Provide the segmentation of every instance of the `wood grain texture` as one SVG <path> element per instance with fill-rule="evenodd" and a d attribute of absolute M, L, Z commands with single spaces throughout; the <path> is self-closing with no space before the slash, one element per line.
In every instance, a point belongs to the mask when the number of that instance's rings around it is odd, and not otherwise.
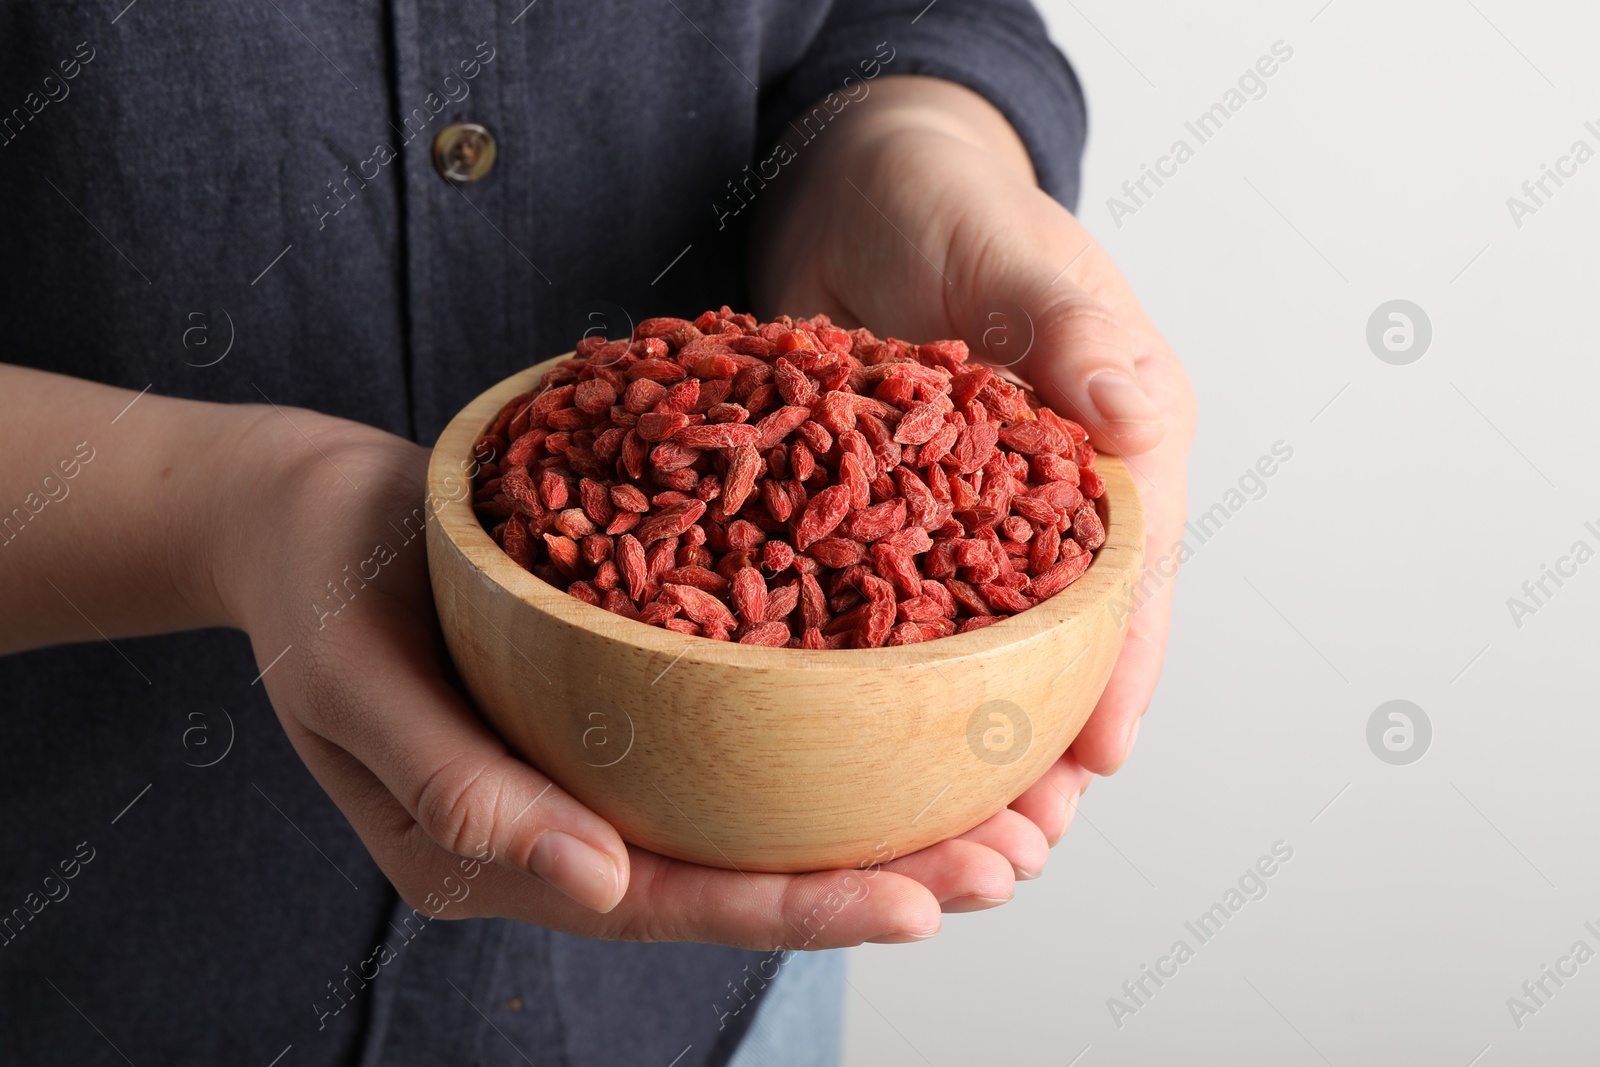
<path fill-rule="evenodd" d="M 505 379 L 465 407 L 441 434 L 430 463 L 427 544 L 434 595 L 449 652 L 481 713 L 518 753 L 614 825 L 628 841 L 666 855 L 724 869 L 788 872 L 853 867 L 903 855 L 970 829 L 1007 805 L 1065 750 L 1092 710 L 1117 658 L 1143 556 L 1143 515 L 1125 464 L 1110 456 L 1095 460 L 1107 486 L 1100 507 L 1108 538 L 1085 575 L 1055 598 L 998 624 L 936 641 L 894 648 L 813 651 L 746 646 L 694 637 L 628 620 L 575 599 L 516 566 L 489 537 L 472 511 L 466 475 L 472 446 L 506 401 L 532 388 L 562 356 Z"/>

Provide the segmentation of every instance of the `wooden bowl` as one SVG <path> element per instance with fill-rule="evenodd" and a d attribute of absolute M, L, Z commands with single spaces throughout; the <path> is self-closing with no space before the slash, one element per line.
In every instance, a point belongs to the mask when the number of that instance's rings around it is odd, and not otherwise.
<path fill-rule="evenodd" d="M 558 357 L 499 382 L 463 409 L 440 435 L 429 468 L 428 558 L 443 635 L 466 688 L 483 715 L 517 752 L 641 847 L 698 864 L 748 871 L 792 872 L 866 866 L 966 832 L 1003 808 L 1060 757 L 1093 709 L 1117 658 L 1143 556 L 1143 516 L 1124 463 L 1110 456 L 1096 459 L 1107 488 L 1100 506 L 1108 538 L 1085 574 L 1062 593 L 997 625 L 922 644 L 874 649 L 814 651 L 748 646 L 694 637 L 632 621 L 578 600 L 516 566 L 483 530 L 470 505 L 470 457 L 474 443 L 512 396 L 532 390 Z"/>

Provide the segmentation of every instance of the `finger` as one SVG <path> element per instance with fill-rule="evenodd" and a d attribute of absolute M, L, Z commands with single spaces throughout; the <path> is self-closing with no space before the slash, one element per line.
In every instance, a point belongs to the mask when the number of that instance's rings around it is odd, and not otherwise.
<path fill-rule="evenodd" d="M 990 848 L 1009 862 L 1015 879 L 1026 880 L 1037 878 L 1042 872 L 1049 855 L 1049 845 L 1041 828 L 1024 815 L 1007 807 L 978 826 L 960 836 L 959 840 L 972 842 Z"/>
<path fill-rule="evenodd" d="M 1108 683 L 1088 721 L 1071 746 L 1070 753 L 1086 768 L 1098 775 L 1114 774 L 1127 759 L 1135 739 L 1142 716 L 1149 703 L 1159 678 L 1169 616 L 1167 608 L 1151 603 L 1136 613 Z"/>
<path fill-rule="evenodd" d="M 938 901 L 944 911 L 955 912 L 987 909 L 1009 901 L 1014 894 L 1015 876 L 1010 862 L 998 852 L 982 844 L 957 838 L 944 841 L 884 864 L 883 870 L 912 879 L 926 888 Z"/>
<path fill-rule="evenodd" d="M 795 875 L 748 873 L 707 868 L 636 849 L 631 850 L 635 875 L 628 894 L 616 908 L 602 916 L 584 910 L 555 894 L 531 895 L 527 887 L 497 877 L 483 903 L 497 913 L 598 938 L 643 941 L 691 941 L 765 950 L 780 948 L 811 950 L 854 946 L 866 942 L 902 943 L 930 938 L 940 930 L 940 906 L 931 892 L 912 878 L 887 872 L 834 871 Z"/>
<path fill-rule="evenodd" d="M 884 872 L 834 871 L 795 875 L 747 873 L 703 867 L 631 848 L 634 876 L 623 902 L 603 916 L 584 910 L 563 898 L 498 876 L 481 902 L 489 911 L 598 938 L 653 942 L 688 941 L 766 950 L 781 948 L 811 950 L 854 946 L 869 941 L 900 943 L 931 938 L 941 927 L 939 903 L 929 891 L 913 879 Z"/>
<path fill-rule="evenodd" d="M 870 940 L 899 943 L 930 938 L 941 928 L 939 904 L 930 892 L 911 878 L 874 869 L 834 871 L 795 876 L 718 870 L 674 860 L 631 847 L 631 867 L 636 873 L 622 902 L 602 915 L 553 888 L 548 881 L 502 865 L 473 864 L 435 843 L 372 772 L 337 746 L 302 730 L 290 739 L 313 774 L 352 823 L 375 860 L 410 906 L 444 918 L 505 917 L 591 938 L 712 943 L 755 949 L 816 949 L 846 947 Z"/>
<path fill-rule="evenodd" d="M 1171 435 L 1148 454 L 1130 462 L 1144 507 L 1147 531 L 1143 574 L 1137 584 L 1127 637 L 1106 688 L 1091 717 L 1072 746 L 1072 753 L 1092 772 L 1109 775 L 1118 769 L 1128 756 L 1141 718 L 1157 686 L 1169 632 L 1171 605 L 1181 561 L 1187 555 L 1184 486 L 1187 446 L 1194 427 L 1193 400 L 1184 371 L 1157 335 L 1141 326 L 1143 346 L 1153 354 L 1145 363 L 1146 377 L 1170 414 Z"/>
<path fill-rule="evenodd" d="M 1156 446 L 1166 433 L 1162 413 L 1143 387 L 1130 334 L 1111 309 L 1060 271 L 1061 249 L 1025 240 L 999 255 L 991 242 L 982 244 L 955 267 L 956 290 L 966 295 L 952 310 L 952 320 L 960 326 L 975 356 L 1007 366 L 1028 379 L 1048 405 L 1085 426 L 1096 449 L 1123 454 L 1140 454 Z M 1096 247 L 1084 253 L 1102 255 Z"/>
<path fill-rule="evenodd" d="M 533 768 L 511 755 L 445 679 L 432 634 L 396 613 L 376 621 L 352 619 L 341 634 L 361 650 L 359 666 L 343 646 L 315 645 L 301 671 L 269 674 L 274 703 L 287 702 L 301 725 L 348 753 L 375 774 L 435 844 L 457 856 L 492 854 L 497 862 L 537 874 L 585 906 L 602 912 L 615 906 L 626 890 L 629 866 L 625 845 L 611 826 Z"/>
<path fill-rule="evenodd" d="M 350 753 L 290 720 L 284 724 L 289 741 L 323 790 L 345 815 L 375 862 L 407 905 L 431 918 L 458 919 L 491 914 L 485 907 L 487 894 L 480 892 L 474 897 L 474 886 L 511 882 L 525 887 L 525 902 L 546 898 L 568 900 L 541 878 L 452 853 L 431 839 L 379 778 Z M 490 870 L 501 874 L 499 879 L 485 877 Z M 557 927 L 568 932 L 580 932 L 569 927 Z"/>
<path fill-rule="evenodd" d="M 1092 773 L 1079 762 L 1075 754 L 1070 751 L 1054 763 L 1038 781 L 1012 802 L 1010 808 L 1031 820 L 1039 829 L 1049 845 L 1054 846 L 1063 837 L 1075 811 L 1077 798 L 1087 789 L 1092 779 Z"/>
<path fill-rule="evenodd" d="M 706 941 L 755 948 L 817 949 L 850 946 L 869 941 L 905 942 L 930 938 L 940 930 L 939 904 L 933 893 L 913 879 L 883 870 L 841 870 L 792 875 L 719 870 L 679 861 L 634 848 L 634 862 L 639 875 L 624 902 L 601 923 L 607 934 L 641 940 Z"/>

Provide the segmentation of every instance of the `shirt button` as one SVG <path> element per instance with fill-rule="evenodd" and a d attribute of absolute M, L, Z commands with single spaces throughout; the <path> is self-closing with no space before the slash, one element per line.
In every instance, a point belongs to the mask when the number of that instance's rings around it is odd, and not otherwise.
<path fill-rule="evenodd" d="M 477 182 L 489 172 L 496 160 L 496 142 L 485 126 L 475 123 L 454 123 L 442 129 L 433 142 L 432 156 L 436 171 L 447 180 L 459 184 Z"/>

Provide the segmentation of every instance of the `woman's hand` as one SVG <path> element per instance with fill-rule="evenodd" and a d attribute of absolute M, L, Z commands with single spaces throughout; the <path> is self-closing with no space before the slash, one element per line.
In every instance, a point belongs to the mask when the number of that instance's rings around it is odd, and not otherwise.
<path fill-rule="evenodd" d="M 1173 554 L 1184 523 L 1186 458 L 1195 420 L 1193 395 L 1182 366 L 1143 311 L 1121 274 L 1072 215 L 1037 188 L 1026 151 L 1000 113 L 978 96 L 951 83 L 923 77 L 892 77 L 873 82 L 869 98 L 847 107 L 814 144 L 804 146 L 763 202 L 752 254 L 752 282 L 760 315 L 827 313 L 839 322 L 917 341 L 965 338 L 977 358 L 1008 366 L 1027 380 L 1053 408 L 1086 426 L 1097 449 L 1127 457 L 1147 516 L 1146 565 Z M 1111 774 L 1125 761 L 1160 673 L 1170 617 L 1171 582 L 1164 580 L 1144 602 L 1131 604 L 1128 634 L 1107 689 L 1068 753 L 1013 805 L 1054 842 L 1063 831 L 1090 773 Z"/>
<path fill-rule="evenodd" d="M 226 615 L 250 634 L 269 695 L 295 750 L 352 824 L 379 866 L 413 907 L 461 880 L 462 858 L 488 856 L 464 900 L 444 911 L 444 917 L 504 916 L 590 937 L 642 940 L 691 940 L 757 948 L 824 948 L 874 941 L 913 941 L 938 932 L 941 911 L 987 907 L 1011 898 L 1016 872 L 1036 873 L 1046 857 L 1043 836 L 1033 824 L 1011 812 L 966 836 L 872 868 L 801 875 L 745 874 L 683 863 L 626 845 L 609 824 L 506 750 L 455 688 L 433 608 L 422 536 L 426 450 L 383 432 L 306 411 L 265 409 L 239 446 L 244 454 L 275 457 L 262 475 L 236 478 L 231 487 L 249 505 L 217 526 L 215 584 Z"/>

